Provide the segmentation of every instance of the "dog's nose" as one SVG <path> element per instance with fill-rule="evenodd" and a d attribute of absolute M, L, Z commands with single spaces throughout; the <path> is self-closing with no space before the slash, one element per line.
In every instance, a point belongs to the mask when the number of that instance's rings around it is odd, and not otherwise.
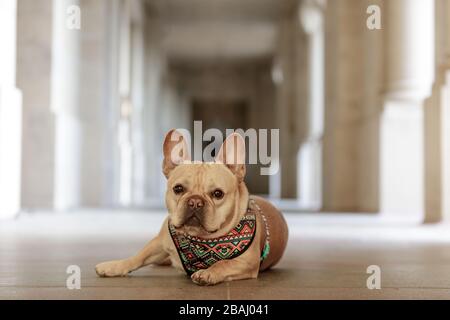
<path fill-rule="evenodd" d="M 202 208 L 204 205 L 204 201 L 201 197 L 197 196 L 192 196 L 188 201 L 188 207 L 192 210 L 196 210 Z"/>

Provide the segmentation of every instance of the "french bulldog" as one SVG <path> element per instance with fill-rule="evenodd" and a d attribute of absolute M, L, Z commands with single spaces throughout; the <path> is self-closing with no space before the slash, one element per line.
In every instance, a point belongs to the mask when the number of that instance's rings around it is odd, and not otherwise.
<path fill-rule="evenodd" d="M 167 179 L 167 187 L 165 198 L 168 214 L 158 235 L 152 240 L 137 254 L 127 259 L 104 262 L 96 266 L 96 273 L 102 277 L 123 276 L 146 265 L 171 265 L 185 271 L 191 278 L 193 282 L 199 285 L 213 285 L 226 281 L 256 278 L 260 272 L 273 266 L 282 258 L 288 239 L 288 227 L 280 211 L 263 198 L 249 195 L 244 179 L 246 171 L 245 162 L 245 140 L 236 132 L 226 138 L 213 162 L 199 162 L 191 161 L 186 140 L 178 130 L 172 130 L 166 135 L 163 147 L 164 158 L 163 163 L 163 172 Z"/>

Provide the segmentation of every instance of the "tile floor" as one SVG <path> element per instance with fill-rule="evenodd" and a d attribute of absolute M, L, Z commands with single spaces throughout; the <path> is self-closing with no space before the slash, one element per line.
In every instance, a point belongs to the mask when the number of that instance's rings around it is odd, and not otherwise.
<path fill-rule="evenodd" d="M 95 264 L 101 261 L 126 257 L 134 253 L 157 232 L 164 217 L 163 212 L 128 212 L 85 211 L 62 214 L 47 212 L 24 214 L 14 221 L 0 221 L 0 299 L 432 299 L 450 299 L 450 225 L 420 226 L 414 222 L 398 221 L 372 215 L 330 214 L 300 214 L 290 213 L 286 215 L 290 228 L 290 239 L 285 257 L 275 269 L 261 274 L 259 279 L 226 283 L 211 287 L 198 287 L 183 274 L 169 267 L 147 267 L 123 278 L 97 278 L 94 269 Z M 379 265 L 382 273 L 382 290 L 369 290 L 366 286 L 367 275 L 366 270 L 369 265 Z M 82 273 L 80 290 L 67 290 L 66 285 L 66 268 L 70 265 L 79 265 Z"/>

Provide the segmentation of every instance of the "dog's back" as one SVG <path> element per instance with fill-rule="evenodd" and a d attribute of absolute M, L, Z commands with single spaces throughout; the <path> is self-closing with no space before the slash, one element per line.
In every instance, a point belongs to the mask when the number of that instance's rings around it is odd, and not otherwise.
<path fill-rule="evenodd" d="M 281 212 L 268 201 L 263 198 L 256 196 L 251 196 L 252 200 L 253 198 L 257 204 L 266 218 L 268 223 L 270 235 L 270 250 L 269 254 L 260 267 L 260 271 L 267 269 L 275 265 L 281 258 L 285 250 L 287 244 L 288 238 L 288 229 L 287 224 Z"/>

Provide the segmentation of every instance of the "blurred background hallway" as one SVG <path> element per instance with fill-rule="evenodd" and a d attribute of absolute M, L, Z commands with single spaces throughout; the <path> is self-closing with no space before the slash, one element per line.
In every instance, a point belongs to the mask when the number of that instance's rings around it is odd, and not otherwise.
<path fill-rule="evenodd" d="M 430 1 L 426 4 L 416 1 L 368 1 L 258 0 L 240 1 L 122 0 L 100 1 L 3 0 L 2 5 L 2 158 L 2 217 L 13 216 L 18 212 L 45 209 L 64 211 L 81 208 L 161 207 L 165 181 L 161 172 L 161 146 L 164 135 L 170 128 L 184 128 L 193 131 L 194 121 L 202 121 L 203 132 L 209 128 L 280 129 L 279 173 L 271 176 L 259 175 L 257 165 L 250 165 L 247 183 L 253 193 L 291 201 L 283 202 L 294 209 L 311 211 L 378 212 L 431 221 L 441 221 L 448 211 L 447 118 L 448 92 L 448 1 Z M 379 10 L 379 30 L 370 26 Z"/>
<path fill-rule="evenodd" d="M 374 245 L 382 263 L 397 255 L 382 255 L 390 247 L 399 254 L 395 263 L 410 263 L 405 270 L 422 270 L 422 275 L 436 271 L 436 278 L 421 282 L 412 276 L 390 283 L 394 298 L 398 288 L 431 288 L 438 297 L 450 297 L 444 291 L 450 288 L 441 270 L 450 263 L 446 250 L 450 245 L 447 233 L 450 205 L 450 0 L 91 0 L 0 0 L 0 263 L 0 297 L 7 298 L 15 287 L 34 287 L 33 281 L 13 269 L 21 262 L 21 253 L 40 248 L 55 269 L 75 261 L 53 247 L 61 240 L 58 231 L 79 225 L 80 234 L 70 233 L 73 247 L 78 253 L 92 245 L 100 250 L 101 235 L 111 238 L 118 226 L 138 230 L 131 242 L 151 238 L 155 225 L 147 232 L 138 226 L 144 223 L 158 224 L 163 220 L 165 179 L 161 171 L 163 137 L 170 128 L 184 128 L 194 132 L 194 121 L 201 121 L 202 129 L 279 129 L 279 172 L 274 175 L 260 175 L 261 164 L 248 165 L 246 181 L 251 192 L 270 198 L 287 216 L 294 229 L 285 269 L 293 272 L 282 275 L 281 287 L 300 274 L 295 269 L 312 254 L 320 266 L 327 264 L 312 252 L 298 247 L 305 243 L 325 254 L 352 242 L 355 246 L 335 259 L 336 265 L 359 261 L 347 271 L 350 278 L 357 273 L 356 287 L 365 290 L 366 264 L 378 264 L 362 252 Z M 110 256 L 107 252 L 99 259 L 91 252 L 77 257 L 87 266 Z M 86 235 L 82 229 L 87 225 L 92 226 L 91 240 L 76 246 Z M 422 246 L 432 243 L 434 256 L 427 256 Z M 411 243 L 411 260 L 400 254 Z M 118 250 L 125 255 L 138 248 L 132 245 Z M 429 291 L 418 291 L 409 297 L 421 297 Z M 48 254 L 51 247 L 65 258 Z M 354 291 L 345 297 L 355 297 L 363 291 Z M 299 287 L 321 285 L 299 282 Z M 337 282 L 335 288 L 345 287 L 345 282 Z M 322 297 L 340 297 L 338 292 Z M 34 241 L 46 237 L 41 246 Z M 321 290 L 310 294 L 321 297 Z M 39 286 L 55 285 L 44 281 Z"/>

